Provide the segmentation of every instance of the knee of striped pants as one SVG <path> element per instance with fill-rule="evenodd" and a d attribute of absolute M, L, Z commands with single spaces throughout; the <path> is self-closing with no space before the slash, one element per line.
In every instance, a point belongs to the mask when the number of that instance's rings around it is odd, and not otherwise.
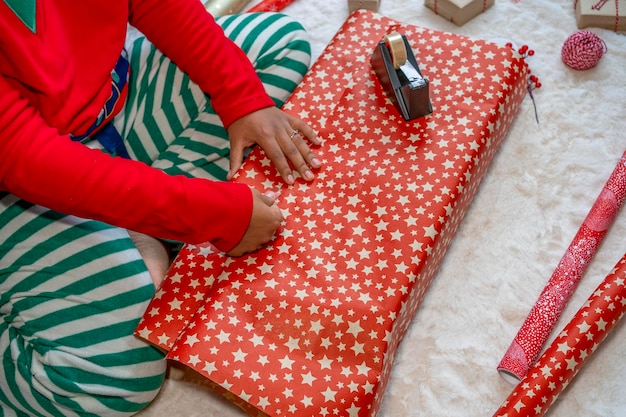
<path fill-rule="evenodd" d="M 134 337 L 133 332 L 154 291 L 153 284 L 144 264 L 125 231 L 102 224 L 56 213 L 0 193 L 0 312 L 0 351 L 2 355 L 2 371 L 0 375 L 0 416 L 128 416 L 136 413 L 150 403 L 158 393 L 165 375 L 165 363 L 162 352 Z"/>
<path fill-rule="evenodd" d="M 145 355 L 139 349 L 134 352 L 128 351 L 121 355 L 103 354 L 107 359 L 106 364 L 80 353 L 72 352 L 62 348 L 47 347 L 45 352 L 40 352 L 41 346 L 34 346 L 13 327 L 2 324 L 0 328 L 0 346 L 5 349 L 7 340 L 12 356 L 3 353 L 2 374 L 0 381 L 0 404 L 2 408 L 0 414 L 4 416 L 99 416 L 132 416 L 151 403 L 158 393 L 163 380 L 164 364 L 162 358 L 156 358 L 154 354 Z M 136 357 L 129 363 L 131 356 Z"/>

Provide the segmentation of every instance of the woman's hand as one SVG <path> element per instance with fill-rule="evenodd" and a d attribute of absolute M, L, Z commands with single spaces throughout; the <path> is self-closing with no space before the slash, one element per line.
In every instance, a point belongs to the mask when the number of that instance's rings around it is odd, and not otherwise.
<path fill-rule="evenodd" d="M 311 150 L 306 141 L 305 136 L 313 145 L 320 145 L 321 143 L 316 134 L 306 123 L 289 115 L 276 107 L 268 107 L 249 114 L 235 121 L 228 129 L 231 146 L 230 170 L 228 176 L 230 180 L 242 165 L 245 149 L 256 144 L 261 146 L 287 184 L 293 184 L 295 180 L 293 170 L 297 171 L 306 181 L 312 181 L 315 176 L 312 170 L 321 167 L 321 162 Z"/>
<path fill-rule="evenodd" d="M 274 195 L 265 194 L 261 194 L 258 190 L 252 189 L 253 197 L 253 207 L 250 222 L 246 231 L 240 242 L 226 254 L 230 256 L 240 256 L 246 253 L 257 251 L 263 245 L 273 239 L 276 231 L 281 224 L 283 219 L 282 213 L 275 203 L 276 199 Z"/>

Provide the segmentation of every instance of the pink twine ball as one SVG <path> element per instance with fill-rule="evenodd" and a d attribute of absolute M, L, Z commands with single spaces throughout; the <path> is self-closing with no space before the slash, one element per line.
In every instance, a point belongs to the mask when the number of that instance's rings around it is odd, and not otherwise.
<path fill-rule="evenodd" d="M 562 48 L 561 56 L 564 63 L 570 67 L 577 70 L 586 70 L 595 66 L 600 60 L 607 49 L 606 45 L 602 39 L 594 33 L 586 30 L 582 30 L 573 34 L 567 38 Z"/>

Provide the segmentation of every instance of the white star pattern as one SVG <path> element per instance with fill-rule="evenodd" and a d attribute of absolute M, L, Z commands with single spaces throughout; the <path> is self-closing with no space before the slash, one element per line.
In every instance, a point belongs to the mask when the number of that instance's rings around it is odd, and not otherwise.
<path fill-rule="evenodd" d="M 481 41 L 398 23 L 364 10 L 352 15 L 284 106 L 286 112 L 304 117 L 326 142 L 317 152 L 326 163 L 313 182 L 285 185 L 259 149 L 253 149 L 237 179 L 263 191 L 279 191 L 278 204 L 285 213 L 285 223 L 271 245 L 255 253 L 232 259 L 201 246 L 185 245 L 136 332 L 169 352 L 167 357 L 185 363 L 212 381 L 214 387 L 254 415 L 261 411 L 272 416 L 328 415 L 372 416 L 378 410 L 392 365 L 391 358 L 413 317 L 479 184 L 526 94 L 527 65 L 512 49 Z M 428 117 L 406 122 L 382 90 L 368 61 L 377 43 L 391 30 L 402 31 L 413 46 L 424 75 L 431 81 L 430 97 L 435 111 Z M 463 67 L 474 69 L 463 74 L 458 71 Z M 472 78 L 471 71 L 484 75 Z"/>
<path fill-rule="evenodd" d="M 494 415 L 494 417 L 520 417 L 529 415 L 522 408 L 534 410 L 533 415 L 542 416 L 546 413 L 551 405 L 577 374 L 585 362 L 606 337 L 615 325 L 626 312 L 626 254 L 593 293 L 540 357 Z M 626 152 L 621 162 L 626 170 Z M 622 183 L 626 184 L 625 176 Z"/>
<path fill-rule="evenodd" d="M 617 212 L 622 205 L 626 197 L 626 154 L 624 154 L 609 177 L 583 222 L 518 332 L 498 367 L 522 378 L 527 372 L 529 367 L 538 355 L 556 324 L 561 314 L 596 252 Z M 599 319 L 595 324 L 600 331 L 604 331 L 608 322 Z M 609 304 L 607 308 L 614 309 L 615 305 Z M 581 323 L 581 332 L 587 323 Z M 587 334 L 588 339 L 592 334 Z"/>

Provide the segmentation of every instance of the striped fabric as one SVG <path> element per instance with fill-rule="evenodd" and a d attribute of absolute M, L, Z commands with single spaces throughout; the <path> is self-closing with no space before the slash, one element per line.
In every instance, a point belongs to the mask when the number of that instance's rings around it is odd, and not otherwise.
<path fill-rule="evenodd" d="M 229 168 L 229 146 L 226 132 L 205 94 L 171 63 L 169 59 L 156 50 L 143 38 L 138 38 L 130 47 L 131 72 L 136 79 L 134 83 L 138 88 L 130 88 L 128 100 L 123 114 L 115 120 L 116 127 L 127 141 L 128 150 L 131 158 L 140 160 L 172 174 L 183 174 L 197 177 L 224 180 Z M 310 58 L 310 48 L 301 25 L 284 15 L 271 13 L 254 13 L 223 17 L 218 19 L 226 34 L 246 51 L 268 93 L 280 107 L 300 81 L 303 75 L 307 71 Z"/>
<path fill-rule="evenodd" d="M 2 371 L 0 375 L 0 399 L 4 415 L 16 415 L 3 407 L 19 409 L 18 416 L 62 416 L 131 414 L 146 406 L 158 391 L 163 378 L 164 366 L 161 353 L 130 336 L 154 290 L 151 279 L 125 230 L 95 222 L 62 215 L 25 202 L 5 193 L 0 202 L 0 282 L 0 350 L 3 356 Z M 96 410 L 88 414 L 82 410 Z"/>
<path fill-rule="evenodd" d="M 141 410 L 156 396 L 164 378 L 165 366 L 162 353 L 133 337 L 133 331 L 154 291 L 150 275 L 126 231 L 97 222 L 64 215 L 23 201 L 8 193 L 0 193 L 0 351 L 3 357 L 0 379 L 0 416 L 129 416 Z M 174 174 L 223 179 L 228 171 L 228 142 L 226 133 L 203 93 L 167 59 L 141 37 L 129 46 L 132 74 L 128 101 L 123 113 L 116 118 L 115 125 L 127 141 L 126 145 L 132 157 Z M 283 15 L 267 13 L 224 17 L 218 20 L 228 35 L 248 53 L 268 91 L 278 105 L 282 105 L 308 68 L 310 53 L 302 27 Z M 99 146 L 93 140 L 89 146 Z"/>

